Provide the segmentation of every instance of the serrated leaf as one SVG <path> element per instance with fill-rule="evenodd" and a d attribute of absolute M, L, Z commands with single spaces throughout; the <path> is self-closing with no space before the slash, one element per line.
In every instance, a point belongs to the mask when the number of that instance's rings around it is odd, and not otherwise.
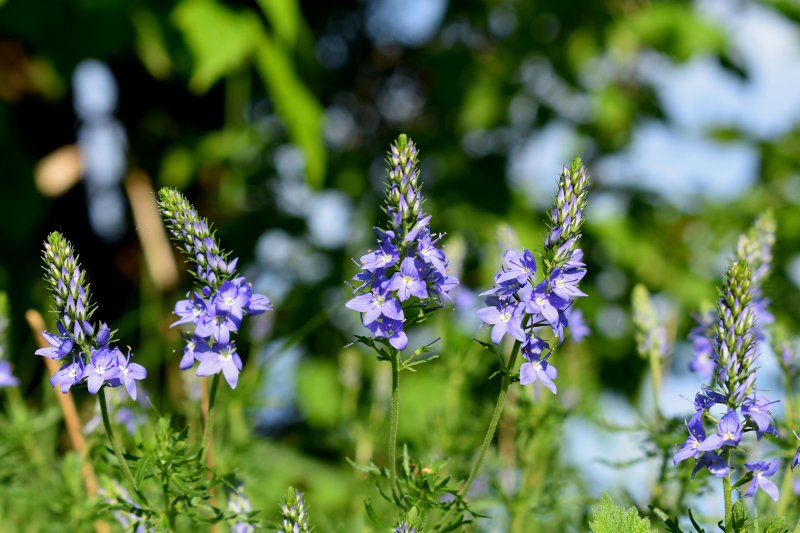
<path fill-rule="evenodd" d="M 752 527 L 753 522 L 746 507 L 740 499 L 739 501 L 735 502 L 732 509 L 732 522 L 731 527 L 734 532 L 746 531 Z"/>
<path fill-rule="evenodd" d="M 622 531 L 629 533 L 651 533 L 650 523 L 648 519 L 640 517 L 638 511 L 634 506 L 626 510 L 622 507 L 615 504 L 607 494 L 603 494 L 598 504 L 593 507 L 591 512 L 593 520 L 589 523 L 592 533 L 618 533 Z"/>
<path fill-rule="evenodd" d="M 779 516 L 774 516 L 767 518 L 763 533 L 789 533 L 789 529 L 786 524 L 784 518 Z"/>

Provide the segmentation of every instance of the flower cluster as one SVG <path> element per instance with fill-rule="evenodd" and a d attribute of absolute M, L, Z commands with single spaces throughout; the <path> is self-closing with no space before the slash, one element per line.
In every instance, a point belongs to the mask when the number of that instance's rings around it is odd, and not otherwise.
<path fill-rule="evenodd" d="M 63 360 L 65 364 L 51 377 L 51 385 L 66 393 L 74 386 L 85 383 L 90 393 L 95 394 L 104 386 L 116 387 L 124 385 L 131 398 L 135 400 L 137 395 L 136 382 L 146 378 L 147 373 L 143 366 L 131 361 L 131 353 L 124 355 L 120 349 L 110 345 L 112 333 L 106 324 L 95 324 L 90 321 L 96 307 L 91 302 L 88 284 L 73 251 L 72 245 L 57 231 L 49 235 L 44 247 L 45 280 L 54 298 L 57 333 L 42 332 L 50 347 L 38 349 L 35 354 L 52 359 Z"/>
<path fill-rule="evenodd" d="M 756 340 L 760 341 L 764 339 L 763 326 L 773 322 L 774 318 L 768 310 L 769 300 L 763 296 L 761 289 L 763 282 L 769 274 L 772 261 L 772 248 L 775 242 L 776 223 L 771 212 L 767 212 L 758 218 L 748 233 L 740 236 L 737 247 L 737 259 L 743 261 L 749 266 L 752 276 L 751 286 L 752 308 L 756 316 L 755 332 Z M 704 379 L 709 379 L 717 368 L 713 356 L 712 340 L 715 334 L 715 325 L 719 318 L 715 311 L 707 311 L 695 316 L 696 326 L 690 333 L 689 337 L 692 342 L 694 356 L 689 365 L 690 370 L 698 374 Z"/>
<path fill-rule="evenodd" d="M 408 526 L 407 522 L 404 521 L 394 529 L 394 533 L 416 533 L 416 528 L 412 526 Z"/>
<path fill-rule="evenodd" d="M 233 492 L 229 493 L 227 505 L 227 510 L 238 515 L 252 513 L 253 509 L 250 500 L 244 493 L 242 484 Z M 245 521 L 236 521 L 230 529 L 230 533 L 252 533 L 256 530 L 253 525 Z"/>
<path fill-rule="evenodd" d="M 499 344 L 506 333 L 520 344 L 522 353 L 526 360 L 520 368 L 520 384 L 531 384 L 538 381 L 554 393 L 558 390 L 554 382 L 558 371 L 548 362 L 552 351 L 549 343 L 540 338 L 540 329 L 549 327 L 558 343 L 563 341 L 565 328 L 569 325 L 568 313 L 575 299 L 587 295 L 577 287 L 586 273 L 582 250 L 576 247 L 580 234 L 589 180 L 588 175 L 579 158 L 569 166 L 565 166 L 560 176 L 553 210 L 550 213 L 550 229 L 545 242 L 545 249 L 542 259 L 542 280 L 536 283 L 537 263 L 533 253 L 528 248 L 521 251 L 507 250 L 504 255 L 504 264 L 494 279 L 494 287 L 483 293 L 487 306 L 477 311 L 479 319 L 492 326 L 491 337 L 493 343 Z"/>
<path fill-rule="evenodd" d="M 361 257 L 360 262 L 361 271 L 353 278 L 353 298 L 346 303 L 347 308 L 361 313 L 363 325 L 376 337 L 386 339 L 396 350 L 403 350 L 409 342 L 404 328 L 409 325 L 404 311 L 413 305 L 424 311 L 409 321 L 418 320 L 419 316 L 442 306 L 449 298 L 448 293 L 458 285 L 458 279 L 447 274 L 448 260 L 438 244 L 443 234 L 433 235 L 429 227 L 431 216 L 424 213 L 419 176 L 417 147 L 404 135 L 400 135 L 387 157 L 388 176 L 384 209 L 389 219 L 389 229 L 375 228 L 378 238 L 378 248 Z"/>
<path fill-rule="evenodd" d="M 183 334 L 186 343 L 180 365 L 181 370 L 188 370 L 198 361 L 197 376 L 208 376 L 222 372 L 230 387 L 235 388 L 243 365 L 231 335 L 239 331 L 244 316 L 260 314 L 272 309 L 268 296 L 252 293 L 252 285 L 243 277 L 237 275 L 237 259 L 229 260 L 229 253 L 222 252 L 206 220 L 198 215 L 196 210 L 177 190 L 163 187 L 159 192 L 159 208 L 173 239 L 186 256 L 196 280 L 194 292 L 187 293 L 187 298 L 176 303 L 173 313 L 180 318 L 170 326 L 184 326 L 190 329 Z"/>
<path fill-rule="evenodd" d="M 13 374 L 11 364 L 6 360 L 7 348 L 7 331 L 9 322 L 8 313 L 8 302 L 6 293 L 0 291 L 0 388 L 16 386 L 19 380 Z"/>
<path fill-rule="evenodd" d="M 745 432 L 755 431 L 759 441 L 765 434 L 778 435 L 770 411 L 771 400 L 756 394 L 756 374 L 757 344 L 756 327 L 757 319 L 752 290 L 752 274 L 747 262 L 740 258 L 732 263 L 728 271 L 717 308 L 716 334 L 712 342 L 712 357 L 714 370 L 710 387 L 705 385 L 695 398 L 695 413 L 686 424 L 689 435 L 673 459 L 675 464 L 692 457 L 697 460 L 692 476 L 705 467 L 713 476 L 726 477 L 731 471 L 729 457 L 732 450 L 738 448 Z M 778 489 L 768 478 L 777 470 L 777 461 L 746 463 L 745 467 L 753 472 L 753 483 L 744 496 L 752 496 L 759 487 L 772 497 L 777 500 Z M 716 422 L 716 431 L 708 436 L 704 423 L 706 419 Z M 724 413 L 717 421 L 710 410 L 717 405 L 723 406 Z"/>
<path fill-rule="evenodd" d="M 290 487 L 286 496 L 280 506 L 280 521 L 278 533 L 307 533 L 312 530 L 305 509 L 303 498 L 301 492 Z"/>

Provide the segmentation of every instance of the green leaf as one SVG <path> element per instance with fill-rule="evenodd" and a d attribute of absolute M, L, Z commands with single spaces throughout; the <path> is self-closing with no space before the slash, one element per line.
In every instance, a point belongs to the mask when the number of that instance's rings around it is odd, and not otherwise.
<path fill-rule="evenodd" d="M 651 533 L 650 523 L 648 519 L 639 517 L 639 513 L 635 507 L 631 507 L 627 510 L 620 506 L 616 505 L 613 501 L 606 493 L 601 496 L 600 502 L 593 507 L 591 513 L 594 519 L 589 523 L 592 533 L 617 533 L 623 531 L 627 533 Z"/>
<path fill-rule="evenodd" d="M 182 0 L 173 11 L 172 18 L 175 25 L 182 33 L 194 61 L 194 70 L 189 85 L 192 90 L 201 93 L 206 91 L 218 80 L 225 75 L 242 67 L 247 63 L 258 45 L 263 32 L 260 21 L 254 13 L 247 11 L 234 12 L 214 0 Z"/>
<path fill-rule="evenodd" d="M 741 532 L 748 531 L 753 525 L 753 521 L 749 515 L 747 508 L 741 500 L 735 502 L 732 509 L 732 531 L 737 532 Z"/>
<path fill-rule="evenodd" d="M 303 18 L 297 0 L 258 0 L 259 5 L 269 20 L 271 24 L 277 39 L 281 41 L 281 44 L 291 49 L 296 47 L 303 24 Z"/>
<path fill-rule="evenodd" d="M 287 55 L 271 38 L 262 32 L 256 52 L 256 69 L 266 86 L 278 112 L 286 124 L 290 139 L 301 149 L 305 157 L 307 177 L 310 185 L 319 188 L 323 184 L 326 161 L 326 152 L 323 139 L 322 127 L 323 113 L 321 106 L 297 76 Z"/>
<path fill-rule="evenodd" d="M 789 529 L 786 524 L 783 517 L 778 516 L 774 516 L 766 519 L 766 523 L 763 532 L 766 533 L 789 533 Z"/>

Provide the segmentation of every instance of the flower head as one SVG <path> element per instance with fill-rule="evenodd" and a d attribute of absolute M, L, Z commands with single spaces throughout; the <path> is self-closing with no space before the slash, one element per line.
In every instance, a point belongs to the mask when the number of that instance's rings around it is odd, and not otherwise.
<path fill-rule="evenodd" d="M 207 376 L 222 372 L 231 387 L 235 389 L 242 362 L 234 347 L 233 336 L 240 330 L 244 316 L 260 314 L 272 308 L 269 297 L 252 293 L 252 285 L 243 277 L 237 275 L 238 258 L 229 259 L 230 254 L 221 249 L 206 219 L 202 218 L 184 196 L 174 189 L 162 188 L 159 192 L 159 207 L 173 240 L 184 253 L 189 264 L 194 266 L 197 282 L 192 295 L 176 303 L 174 312 L 179 318 L 171 327 L 182 326 L 189 330 L 182 334 L 186 343 L 180 363 L 181 370 L 187 370 L 193 367 L 195 361 L 199 361 L 197 376 Z"/>
<path fill-rule="evenodd" d="M 778 501 L 779 495 L 778 489 L 774 482 L 768 479 L 777 472 L 778 466 L 778 459 L 774 459 L 766 461 L 757 461 L 745 463 L 744 467 L 753 472 L 753 480 L 751 484 L 743 495 L 745 497 L 753 497 L 759 488 L 769 495 L 774 501 Z"/>
<path fill-rule="evenodd" d="M 401 350 L 407 346 L 405 327 L 441 307 L 450 298 L 448 293 L 458 285 L 458 279 L 447 274 L 448 260 L 439 245 L 442 235 L 434 235 L 430 228 L 431 216 L 424 213 L 417 147 L 403 134 L 391 147 L 387 159 L 388 170 L 384 210 L 388 216 L 387 229 L 375 228 L 378 239 L 378 248 L 362 256 L 357 264 L 362 270 L 353 277 L 353 298 L 346 303 L 346 307 L 362 314 L 362 323 L 377 339 L 385 339 L 394 349 Z M 403 305 L 421 308 L 407 322 Z"/>
<path fill-rule="evenodd" d="M 588 175 L 580 160 L 576 159 L 569 167 L 565 167 L 559 178 L 559 184 L 550 218 L 551 227 L 545 242 L 541 262 L 541 281 L 536 285 L 537 263 L 535 256 L 529 249 L 504 251 L 502 268 L 494 277 L 494 287 L 480 294 L 486 297 L 486 306 L 476 312 L 483 323 L 492 326 L 491 339 L 497 345 L 507 333 L 519 343 L 526 361 L 520 367 L 519 379 L 522 385 L 540 382 L 555 394 L 557 390 L 554 380 L 558 377 L 556 369 L 549 361 L 549 355 L 541 357 L 542 346 L 549 346 L 540 339 L 540 331 L 548 326 L 559 345 L 564 339 L 564 333 L 571 316 L 576 328 L 572 336 L 577 342 L 589 332 L 579 312 L 571 311 L 574 300 L 587 295 L 578 286 L 586 273 L 582 250 L 576 247 L 579 239 L 588 188 Z"/>
<path fill-rule="evenodd" d="M 116 387 L 124 384 L 134 400 L 137 391 L 132 381 L 146 378 L 146 372 L 142 366 L 131 361 L 131 353 L 125 358 L 117 348 L 110 345 L 113 335 L 107 324 L 91 322 L 96 306 L 91 302 L 89 285 L 74 253 L 72 245 L 58 232 L 52 232 L 44 243 L 45 280 L 53 295 L 57 334 L 46 331 L 42 333 L 49 346 L 36 350 L 36 354 L 52 359 L 71 358 L 71 362 L 63 365 L 51 378 L 51 385 L 66 393 L 72 388 L 85 382 L 90 393 L 96 394 L 102 386 Z"/>

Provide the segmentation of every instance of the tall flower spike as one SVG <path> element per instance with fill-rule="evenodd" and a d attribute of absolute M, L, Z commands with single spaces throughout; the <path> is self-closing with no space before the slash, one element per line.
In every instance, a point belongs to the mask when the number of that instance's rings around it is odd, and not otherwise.
<path fill-rule="evenodd" d="M 484 293 L 487 306 L 477 311 L 478 317 L 486 324 L 492 326 L 491 341 L 498 345 L 506 334 L 520 343 L 521 352 L 526 361 L 521 365 L 519 378 L 522 385 L 539 382 L 555 394 L 557 390 L 554 381 L 557 377 L 557 369 L 548 361 L 552 352 L 550 344 L 541 339 L 541 331 L 549 328 L 559 345 L 563 340 L 565 328 L 569 325 L 569 313 L 575 299 L 586 296 L 577 286 L 587 273 L 582 259 L 583 253 L 577 246 L 583 219 L 582 212 L 586 205 L 589 176 L 578 157 L 569 167 L 565 166 L 558 183 L 553 209 L 550 213 L 551 228 L 545 241 L 541 272 L 543 279 L 536 283 L 537 270 L 535 256 L 530 250 L 507 250 L 504 254 L 504 264 L 494 278 L 494 287 Z"/>
<path fill-rule="evenodd" d="M 554 268 L 570 258 L 577 240 L 580 236 L 580 231 L 583 221 L 583 211 L 586 206 L 589 180 L 589 176 L 580 158 L 576 158 L 569 166 L 564 166 L 560 176 L 554 205 L 549 214 L 550 222 L 550 230 L 545 242 L 545 248 L 553 254 Z"/>
<path fill-rule="evenodd" d="M 199 362 L 197 376 L 208 376 L 222 373 L 231 388 L 236 388 L 242 367 L 242 362 L 232 338 L 239 331 L 244 316 L 260 314 L 272 308 L 269 298 L 264 295 L 252 293 L 252 284 L 237 274 L 238 259 L 228 260 L 229 254 L 221 249 L 206 219 L 199 216 L 196 210 L 183 195 L 174 189 L 162 188 L 159 192 L 159 208 L 173 238 L 192 267 L 190 271 L 196 278 L 195 290 L 176 303 L 173 313 L 180 318 L 170 327 L 181 326 L 186 344 L 180 364 L 182 371 L 193 367 L 195 362 Z"/>
<path fill-rule="evenodd" d="M 45 243 L 43 256 L 46 282 L 53 296 L 58 334 L 45 331 L 43 335 L 51 346 L 37 350 L 35 354 L 54 359 L 64 359 L 64 365 L 51 377 L 51 385 L 66 393 L 72 388 L 85 383 L 90 393 L 95 394 L 103 387 L 117 387 L 124 384 L 131 398 L 135 400 L 137 395 L 135 381 L 146 379 L 147 372 L 141 365 L 131 362 L 131 354 L 126 358 L 122 357 L 120 350 L 109 345 L 112 334 L 106 324 L 93 325 L 90 321 L 95 309 L 90 298 L 90 289 L 76 257 L 72 246 L 59 232 L 52 232 Z"/>
<path fill-rule="evenodd" d="M 289 487 L 287 495 L 280 504 L 280 528 L 278 533 L 307 533 L 311 530 L 301 491 Z"/>
<path fill-rule="evenodd" d="M 400 135 L 387 156 L 387 180 L 384 210 L 388 217 L 388 229 L 375 228 L 378 238 L 378 247 L 360 258 L 361 271 L 354 277 L 353 298 L 346 303 L 346 307 L 361 314 L 362 324 L 377 338 L 382 339 L 398 351 L 406 348 L 408 340 L 404 330 L 407 325 L 403 305 L 420 307 L 425 311 L 433 311 L 449 299 L 448 293 L 458 285 L 458 279 L 447 274 L 448 260 L 438 244 L 442 236 L 431 233 L 429 225 L 432 216 L 424 214 L 416 145 L 404 135 Z M 410 320 L 417 320 L 420 314 L 416 312 Z"/>

